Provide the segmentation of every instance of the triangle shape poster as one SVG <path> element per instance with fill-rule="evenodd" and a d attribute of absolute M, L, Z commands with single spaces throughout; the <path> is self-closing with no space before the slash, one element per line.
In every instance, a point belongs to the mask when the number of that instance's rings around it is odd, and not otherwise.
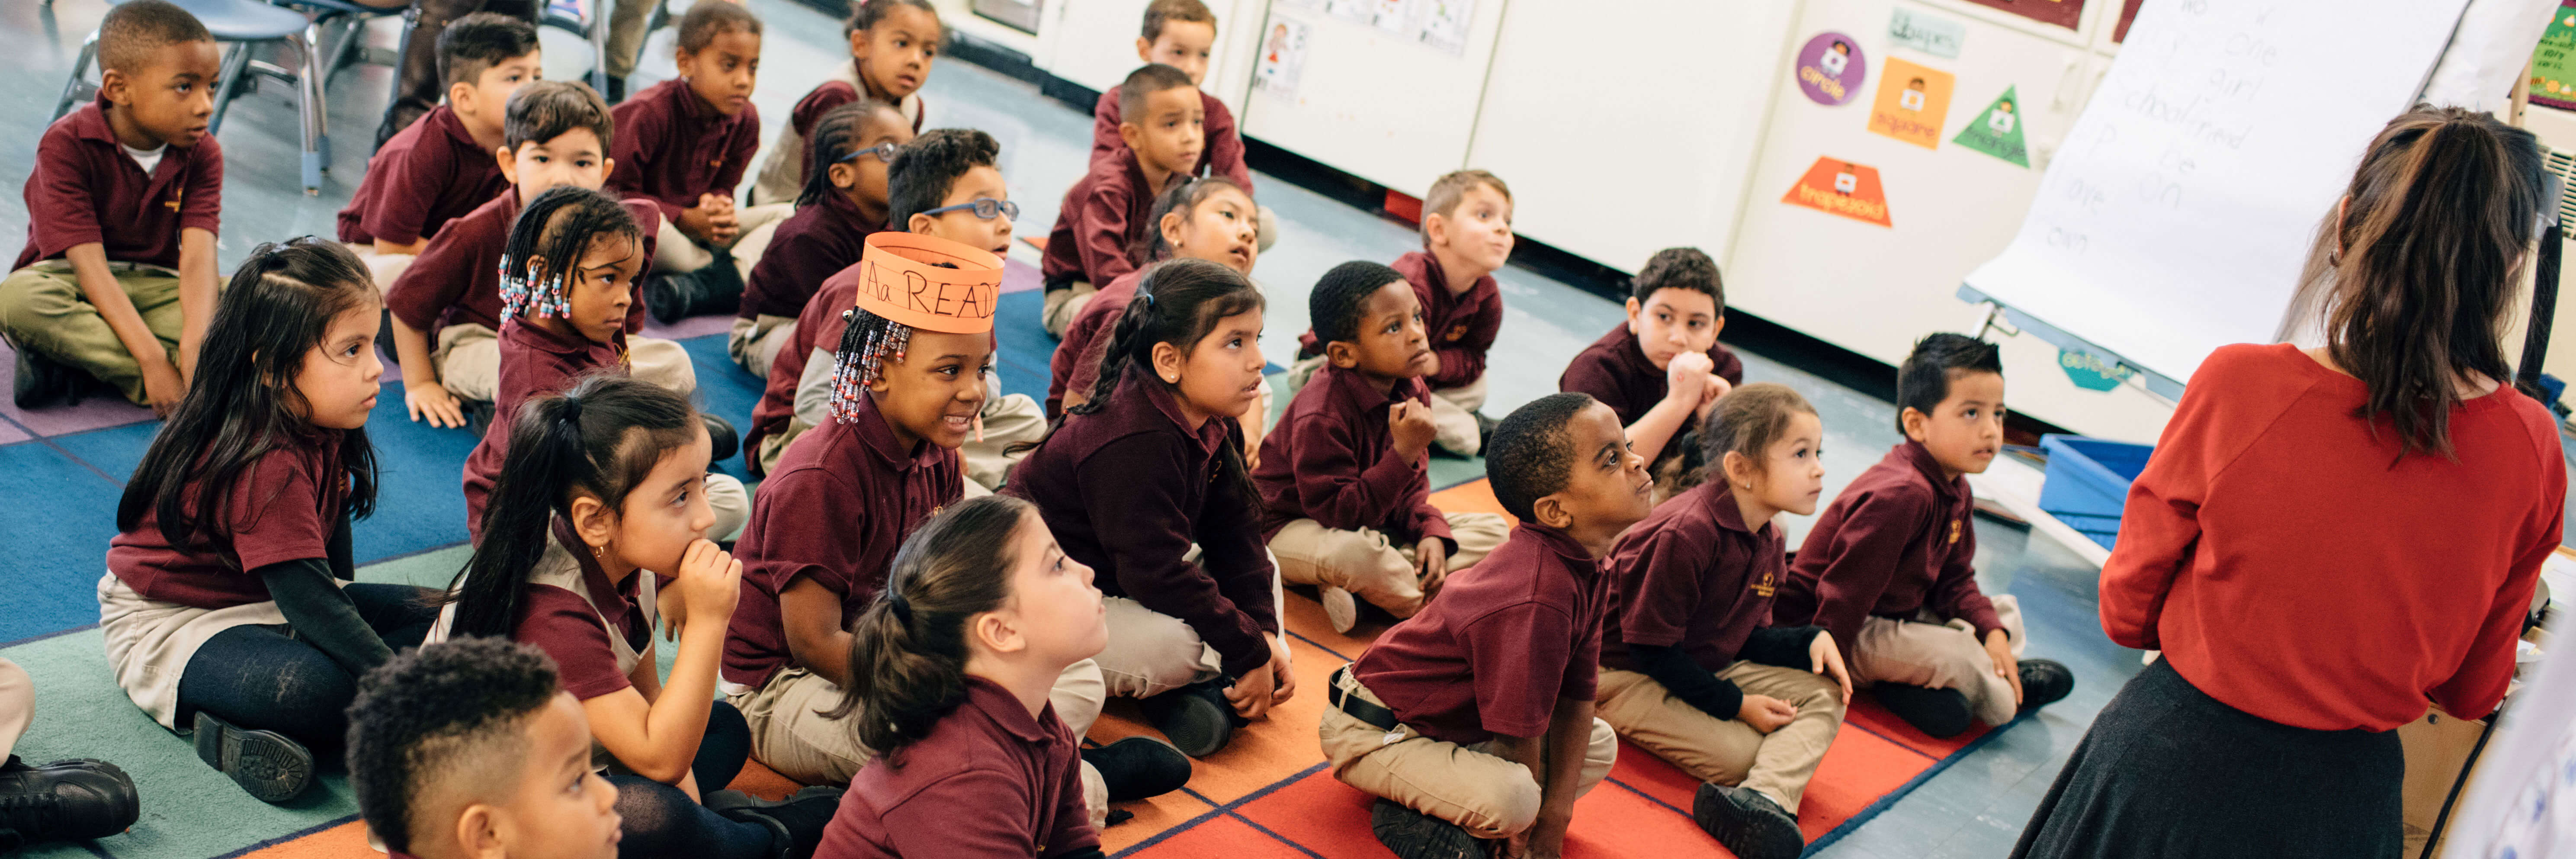
<path fill-rule="evenodd" d="M 1952 143 L 2025 167 L 2029 167 L 2016 88 L 2008 87 L 1984 112 L 1964 127 Z"/>

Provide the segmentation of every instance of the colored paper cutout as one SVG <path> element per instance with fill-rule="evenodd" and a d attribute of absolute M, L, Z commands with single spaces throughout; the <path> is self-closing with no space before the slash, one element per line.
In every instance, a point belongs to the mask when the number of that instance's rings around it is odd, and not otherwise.
<path fill-rule="evenodd" d="M 1782 199 L 1782 203 L 1805 207 L 1885 227 L 1892 227 L 1878 169 L 1828 157 L 1820 157 Z"/>
<path fill-rule="evenodd" d="M 1287 18 L 1277 18 L 1272 21 L 1255 74 L 1254 88 L 1287 97 L 1295 94 L 1307 54 L 1310 26 L 1304 22 Z"/>
<path fill-rule="evenodd" d="M 1954 75 L 1897 58 L 1888 58 L 1883 64 L 1880 85 L 1867 130 L 1929 149 L 1936 149 L 1946 121 L 1946 114 L 1955 80 Z"/>
<path fill-rule="evenodd" d="M 2080 389 L 2103 392 L 2116 390 L 2128 379 L 2137 375 L 2137 371 L 2124 365 L 2107 363 L 2090 353 L 2061 349 L 2059 363 L 2071 382 Z"/>
<path fill-rule="evenodd" d="M 1826 31 L 1811 38 L 1798 54 L 1795 76 L 1803 93 L 1814 102 L 1828 106 L 1838 106 L 1853 100 L 1867 78 L 1867 63 L 1856 39 L 1842 33 Z"/>
<path fill-rule="evenodd" d="M 935 236 L 888 231 L 867 237 L 855 296 L 855 307 L 911 328 L 951 333 L 979 333 L 991 331 L 1002 278 L 1003 259 L 987 251 Z"/>
<path fill-rule="evenodd" d="M 1910 10 L 1899 5 L 1892 10 L 1888 35 L 1894 44 L 1935 56 L 1956 59 L 1960 54 L 1966 31 L 1965 25 L 1953 20 Z"/>
<path fill-rule="evenodd" d="M 1965 126 L 1952 143 L 2025 167 L 2029 166 L 2016 87 L 2009 87 L 1986 110 Z"/>

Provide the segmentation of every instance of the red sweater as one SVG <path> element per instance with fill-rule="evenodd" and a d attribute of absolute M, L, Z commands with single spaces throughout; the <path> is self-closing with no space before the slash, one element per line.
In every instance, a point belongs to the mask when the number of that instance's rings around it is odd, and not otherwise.
<path fill-rule="evenodd" d="M 2199 368 L 2126 503 L 2120 539 L 2101 576 L 2098 601 L 2106 633 L 2123 646 L 2162 649 L 2174 668 L 2200 690 L 2238 709 L 2278 723 L 2316 730 L 2390 730 L 2422 716 L 2428 700 L 2465 719 L 2485 716 L 2502 700 L 2539 566 L 2560 541 L 2567 474 L 2551 418 L 2539 404 L 2509 389 L 2459 405 L 2448 418 L 2457 461 L 2422 453 L 2400 459 L 2393 431 L 2352 417 L 2368 396 L 2362 381 L 2324 368 L 2290 345 L 2220 348 Z"/>

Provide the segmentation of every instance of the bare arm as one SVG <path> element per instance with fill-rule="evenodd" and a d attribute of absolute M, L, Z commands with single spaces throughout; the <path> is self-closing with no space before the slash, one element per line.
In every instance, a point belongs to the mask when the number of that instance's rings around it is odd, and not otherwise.
<path fill-rule="evenodd" d="M 198 352 L 216 305 L 218 282 L 215 255 L 215 235 L 210 231 L 199 228 L 185 228 L 181 232 L 180 275 L 180 301 L 182 316 L 178 369 L 183 381 L 192 378 Z"/>
<path fill-rule="evenodd" d="M 799 665 L 844 688 L 851 686 L 848 657 L 852 637 L 842 625 L 842 598 L 809 576 L 796 578 L 780 595 L 780 613 L 789 648 Z"/>
<path fill-rule="evenodd" d="M 166 413 L 184 395 L 184 379 L 111 271 L 101 243 L 85 243 L 68 248 L 66 254 L 85 299 L 92 305 L 141 368 L 149 404 L 157 411 Z M 183 315 L 186 311 L 186 278 L 182 278 Z"/>

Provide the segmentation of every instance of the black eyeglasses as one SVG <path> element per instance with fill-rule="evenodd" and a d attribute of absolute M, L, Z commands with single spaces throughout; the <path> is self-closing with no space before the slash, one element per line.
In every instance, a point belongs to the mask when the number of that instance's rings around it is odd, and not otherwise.
<path fill-rule="evenodd" d="M 952 211 L 971 210 L 978 218 L 989 220 L 999 217 L 1015 220 L 1021 210 L 1015 202 L 987 197 L 980 197 L 968 203 L 946 206 L 924 211 L 919 214 L 934 216 Z"/>
<path fill-rule="evenodd" d="M 856 150 L 848 153 L 838 159 L 836 163 L 854 160 L 862 155 L 873 155 L 882 162 L 890 163 L 900 149 L 899 145 L 891 142 L 887 142 L 871 147 Z"/>

